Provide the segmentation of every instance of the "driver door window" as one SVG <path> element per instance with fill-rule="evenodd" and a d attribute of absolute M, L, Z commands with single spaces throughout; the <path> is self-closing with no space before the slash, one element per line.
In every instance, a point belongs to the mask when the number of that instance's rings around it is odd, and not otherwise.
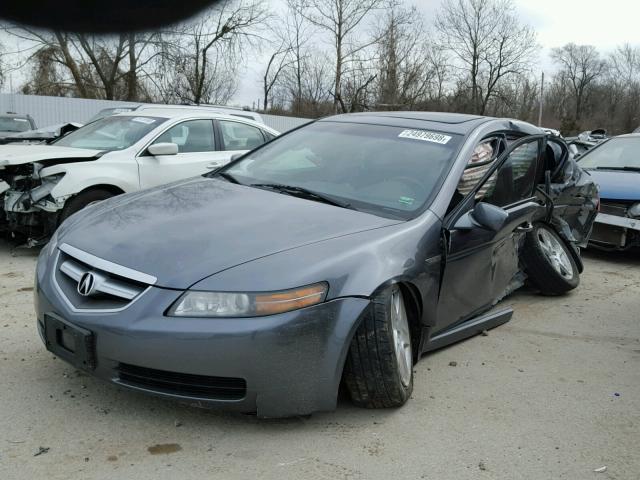
<path fill-rule="evenodd" d="M 155 140 L 152 144 L 163 143 L 175 143 L 178 147 L 178 153 L 210 152 L 215 150 L 213 123 L 211 120 L 189 120 L 181 123 L 172 127 Z"/>
<path fill-rule="evenodd" d="M 532 197 L 535 189 L 540 155 L 540 148 L 538 140 L 521 145 L 511 152 L 506 160 L 486 182 L 480 191 L 484 191 L 484 195 L 478 200 L 498 206 L 504 207 Z"/>

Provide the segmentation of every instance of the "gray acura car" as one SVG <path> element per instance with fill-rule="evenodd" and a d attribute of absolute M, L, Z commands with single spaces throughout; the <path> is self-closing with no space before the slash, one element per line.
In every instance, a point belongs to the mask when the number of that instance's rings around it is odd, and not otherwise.
<path fill-rule="evenodd" d="M 336 116 L 309 124 L 269 142 L 218 171 L 181 182 L 108 200 L 86 208 L 64 222 L 40 255 L 37 266 L 36 301 L 38 332 L 49 350 L 76 367 L 120 386 L 201 406 L 223 407 L 266 417 L 289 416 L 334 409 L 342 382 L 356 404 L 371 408 L 401 406 L 413 389 L 413 364 L 424 354 L 506 322 L 513 311 L 495 304 L 526 281 L 545 294 L 560 294 L 577 287 L 582 266 L 578 248 L 587 242 L 599 200 L 594 182 L 573 160 L 565 142 L 523 122 L 466 115 L 386 112 Z"/>

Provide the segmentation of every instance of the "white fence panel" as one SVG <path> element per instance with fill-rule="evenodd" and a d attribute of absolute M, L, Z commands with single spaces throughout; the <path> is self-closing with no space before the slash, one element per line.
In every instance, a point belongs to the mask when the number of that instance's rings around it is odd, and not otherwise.
<path fill-rule="evenodd" d="M 139 103 L 116 101 L 59 97 L 0 93 L 0 112 L 14 112 L 20 114 L 28 114 L 32 116 L 38 127 L 42 127 L 69 122 L 85 123 L 98 112 L 102 109 L 133 105 L 139 105 Z M 262 114 L 265 124 L 281 132 L 287 131 L 310 121 L 310 119 Z"/>

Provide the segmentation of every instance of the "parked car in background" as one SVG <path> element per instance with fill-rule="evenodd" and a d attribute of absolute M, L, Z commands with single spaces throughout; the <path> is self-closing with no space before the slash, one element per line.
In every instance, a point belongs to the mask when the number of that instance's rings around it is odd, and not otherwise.
<path fill-rule="evenodd" d="M 14 236 L 25 238 L 30 245 L 43 244 L 62 221 L 86 206 L 119 194 L 147 188 L 202 174 L 225 165 L 234 155 L 244 153 L 274 138 L 279 133 L 267 126 L 245 119 L 186 107 L 182 108 L 153 108 L 105 117 L 89 124 L 49 144 L 35 145 L 5 145 L 0 147 L 0 193 L 3 197 L 5 227 Z"/>
<path fill-rule="evenodd" d="M 12 135 L 23 132 L 36 129 L 37 128 L 35 122 L 30 115 L 22 115 L 8 111 L 6 114 L 0 114 L 0 140 Z"/>
<path fill-rule="evenodd" d="M 233 116 L 250 120 L 260 123 L 264 123 L 260 114 L 250 111 L 232 107 L 205 104 L 171 105 L 142 104 L 133 106 L 124 106 L 102 109 L 86 123 L 90 123 L 96 120 L 112 115 L 131 112 L 135 111 L 139 112 L 151 109 L 161 108 L 182 110 L 185 108 L 193 108 L 203 112 L 205 111 Z"/>
<path fill-rule="evenodd" d="M 566 140 L 570 146 L 574 154 L 581 155 L 595 146 L 609 138 L 606 129 L 596 129 L 591 131 L 586 131 L 581 133 L 575 137 L 567 137 Z"/>
<path fill-rule="evenodd" d="M 42 143 L 50 143 L 54 140 L 80 128 L 82 124 L 71 122 L 53 125 L 33 130 L 28 130 L 23 132 L 10 135 L 0 140 L 0 144 L 17 143 L 27 144 Z"/>
<path fill-rule="evenodd" d="M 126 106 L 117 107 L 107 108 L 101 110 L 92 117 L 86 122 L 88 124 L 106 117 L 123 113 L 127 113 L 135 110 L 138 107 L 132 106 L 133 107 Z"/>
<path fill-rule="evenodd" d="M 597 217 L 589 246 L 612 250 L 624 250 L 634 247 L 640 247 L 640 133 L 614 137 L 588 152 L 578 159 L 579 165 L 588 171 L 599 185 L 601 201 L 600 211 Z"/>
<path fill-rule="evenodd" d="M 216 406 L 271 417 L 298 415 L 335 408 L 339 386 L 342 380 L 355 403 L 368 408 L 397 407 L 409 400 L 413 386 L 413 364 L 425 353 L 509 321 L 511 308 L 489 309 L 528 280 L 544 294 L 560 295 L 578 286 L 582 264 L 577 247 L 585 244 L 596 213 L 598 191 L 590 176 L 575 164 L 564 141 L 521 121 L 464 115 L 411 112 L 339 115 L 315 122 L 283 135 L 212 174 L 105 201 L 76 214 L 60 227 L 37 261 L 37 329 L 49 350 L 84 371 L 131 389 L 203 406 Z"/>

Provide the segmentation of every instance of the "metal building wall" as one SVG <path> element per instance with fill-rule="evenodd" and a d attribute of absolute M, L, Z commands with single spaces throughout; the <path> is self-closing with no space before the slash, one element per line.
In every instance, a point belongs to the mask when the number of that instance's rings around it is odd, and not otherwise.
<path fill-rule="evenodd" d="M 139 104 L 130 102 L 43 96 L 0 93 L 0 112 L 15 112 L 21 114 L 30 114 L 34 119 L 38 127 L 42 127 L 69 122 L 85 123 L 100 110 L 107 108 Z M 262 115 L 265 124 L 281 132 L 289 130 L 310 121 L 309 119 L 270 115 Z"/>

